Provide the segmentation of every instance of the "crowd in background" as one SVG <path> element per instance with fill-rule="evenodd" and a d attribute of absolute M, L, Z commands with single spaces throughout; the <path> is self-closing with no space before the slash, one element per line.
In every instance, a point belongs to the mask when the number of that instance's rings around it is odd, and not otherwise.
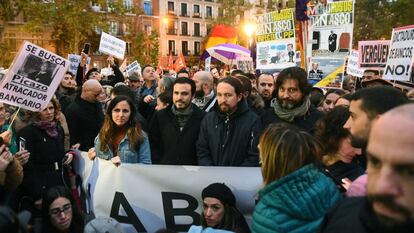
<path fill-rule="evenodd" d="M 190 232 L 411 232 L 414 228 L 414 143 L 412 135 L 414 124 L 413 90 L 408 91 L 399 89 L 366 71 L 362 80 L 346 75 L 341 89 L 325 89 L 313 87 L 309 84 L 306 71 L 298 67 L 286 68 L 276 75 L 264 73 L 259 75 L 212 66 L 209 72 L 193 67 L 174 73 L 167 71 L 158 72 L 150 65 L 143 66 L 141 72 L 125 75 L 112 57 L 107 58 L 114 75 L 103 77 L 96 67 L 85 72 L 87 54 L 83 54 L 76 75 L 66 72 L 53 98 L 43 111 L 32 112 L 0 103 L 0 199 L 3 205 L 0 209 L 0 232 L 96 232 L 107 227 L 109 232 L 122 232 L 122 227 L 114 219 L 106 218 L 91 219 L 86 215 L 82 192 L 77 188 L 81 182 L 74 172 L 72 161 L 82 151 L 86 151 L 90 160 L 97 158 L 113 161 L 114 166 L 126 163 L 176 165 L 261 167 L 264 187 L 259 191 L 251 228 L 237 208 L 237 200 L 229 187 L 222 183 L 209 184 L 202 192 L 203 206 L 200 225 L 191 227 Z M 174 232 L 172 228 L 158 232 Z M 10 125 L 14 114 L 17 120 Z"/>

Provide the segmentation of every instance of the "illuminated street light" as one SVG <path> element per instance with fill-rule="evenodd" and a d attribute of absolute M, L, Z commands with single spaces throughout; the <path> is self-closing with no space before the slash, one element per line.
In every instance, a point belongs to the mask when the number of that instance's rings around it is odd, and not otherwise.
<path fill-rule="evenodd" d="M 168 17 L 164 17 L 163 19 L 163 23 L 166 25 L 168 25 L 169 20 Z"/>
<path fill-rule="evenodd" d="M 244 25 L 244 31 L 246 35 L 250 38 L 251 38 L 254 33 L 256 29 L 255 25 L 251 23 L 248 23 Z"/>

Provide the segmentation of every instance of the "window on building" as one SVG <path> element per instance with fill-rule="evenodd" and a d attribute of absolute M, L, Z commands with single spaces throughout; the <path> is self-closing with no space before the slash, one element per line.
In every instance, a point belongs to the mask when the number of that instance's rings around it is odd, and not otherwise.
<path fill-rule="evenodd" d="M 151 1 L 149 0 L 145 0 L 144 3 L 143 10 L 144 8 L 144 13 L 147 15 L 152 15 L 152 10 Z"/>
<path fill-rule="evenodd" d="M 171 20 L 170 21 L 169 19 L 168 24 L 167 34 L 172 35 L 176 35 L 175 25 L 175 21 Z"/>
<path fill-rule="evenodd" d="M 172 55 L 176 55 L 175 48 L 175 41 L 173 40 L 169 40 L 168 43 L 168 53 L 172 53 Z"/>
<path fill-rule="evenodd" d="M 212 9 L 212 7 L 210 6 L 206 6 L 206 16 L 207 18 L 211 18 L 213 14 Z"/>
<path fill-rule="evenodd" d="M 199 45 L 201 45 L 200 42 L 194 42 L 194 55 L 200 55 L 201 46 Z"/>
<path fill-rule="evenodd" d="M 144 30 L 146 34 L 151 35 L 152 30 L 152 26 L 150 25 L 144 25 Z"/>
<path fill-rule="evenodd" d="M 184 56 L 188 56 L 189 55 L 188 52 L 189 52 L 188 47 L 188 41 L 182 41 L 182 53 Z"/>
<path fill-rule="evenodd" d="M 188 16 L 187 8 L 187 4 L 185 3 L 181 3 L 181 16 Z"/>
<path fill-rule="evenodd" d="M 194 36 L 200 36 L 200 23 L 194 23 Z"/>
<path fill-rule="evenodd" d="M 127 10 L 131 10 L 133 6 L 132 0 L 125 0 L 123 1 L 124 5 L 124 8 Z"/>
<path fill-rule="evenodd" d="M 209 35 L 212 28 L 212 25 L 211 24 L 207 24 L 206 27 L 207 31 L 207 35 Z"/>
<path fill-rule="evenodd" d="M 168 1 L 168 13 L 170 14 L 174 14 L 174 2 L 172 2 Z"/>
<path fill-rule="evenodd" d="M 188 35 L 188 23 L 186 22 L 181 22 L 181 31 L 182 35 Z"/>
<path fill-rule="evenodd" d="M 113 35 L 117 35 L 118 33 L 118 23 L 114 21 L 110 21 L 109 24 L 109 33 Z"/>
<path fill-rule="evenodd" d="M 200 6 L 198 5 L 194 5 L 193 7 L 193 11 L 194 17 L 200 17 Z"/>

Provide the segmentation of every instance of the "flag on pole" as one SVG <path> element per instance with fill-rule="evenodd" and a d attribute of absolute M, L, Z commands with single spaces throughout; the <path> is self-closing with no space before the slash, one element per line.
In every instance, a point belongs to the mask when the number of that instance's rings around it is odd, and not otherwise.
<path fill-rule="evenodd" d="M 170 53 L 168 63 L 168 70 L 174 70 L 174 65 L 171 50 Z"/>
<path fill-rule="evenodd" d="M 174 70 L 177 72 L 184 68 L 186 68 L 186 64 L 185 59 L 182 53 L 181 52 L 174 64 Z"/>

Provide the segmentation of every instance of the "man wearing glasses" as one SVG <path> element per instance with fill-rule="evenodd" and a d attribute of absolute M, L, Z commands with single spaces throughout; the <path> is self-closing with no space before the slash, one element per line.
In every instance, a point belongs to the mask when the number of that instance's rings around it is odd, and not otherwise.
<path fill-rule="evenodd" d="M 261 116 L 264 129 L 271 123 L 281 123 L 283 122 L 295 125 L 301 129 L 312 132 L 316 121 L 320 118 L 323 114 L 311 105 L 309 95 L 311 88 L 310 84 L 308 83 L 306 71 L 298 67 L 290 67 L 281 71 L 276 81 L 275 89 L 276 93 L 276 98 L 273 99 L 271 104 L 272 108 L 266 110 Z"/>

